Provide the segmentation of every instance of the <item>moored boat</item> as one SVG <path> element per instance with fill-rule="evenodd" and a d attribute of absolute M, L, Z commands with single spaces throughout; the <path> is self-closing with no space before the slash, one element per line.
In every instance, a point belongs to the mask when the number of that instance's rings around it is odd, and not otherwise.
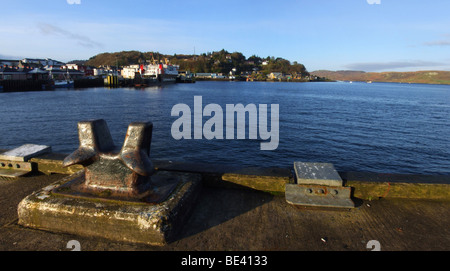
<path fill-rule="evenodd" d="M 169 64 L 150 64 L 148 65 L 140 65 L 140 73 L 142 77 L 142 78 L 146 78 L 155 79 L 160 83 L 175 83 L 176 79 L 178 76 L 178 66 Z"/>
<path fill-rule="evenodd" d="M 74 81 L 72 80 L 55 80 L 54 83 L 54 87 L 57 88 L 70 88 L 74 86 Z"/>

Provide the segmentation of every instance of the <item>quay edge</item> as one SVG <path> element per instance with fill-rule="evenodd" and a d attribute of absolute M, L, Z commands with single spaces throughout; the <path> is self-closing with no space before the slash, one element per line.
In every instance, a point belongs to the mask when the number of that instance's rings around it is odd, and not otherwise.
<path fill-rule="evenodd" d="M 364 200 L 373 200 L 381 198 L 400 198 L 446 200 L 450 200 L 450 176 L 446 175 L 389 174 L 385 173 L 355 172 L 338 172 L 343 181 L 345 186 L 352 187 L 352 197 Z M 284 195 L 285 191 L 285 185 L 295 183 L 295 175 L 292 168 L 270 168 L 246 167 L 223 165 L 214 165 L 208 164 L 171 161 L 154 161 L 155 167 L 161 171 L 168 171 L 194 173 L 202 175 L 202 184 L 209 187 L 238 188 L 244 188 L 271 193 L 275 195 Z M 35 163 L 35 167 L 37 171 L 45 174 L 72 174 L 82 169 L 81 166 L 62 167 L 62 161 L 66 156 L 65 154 L 49 153 L 31 159 L 30 162 Z"/>

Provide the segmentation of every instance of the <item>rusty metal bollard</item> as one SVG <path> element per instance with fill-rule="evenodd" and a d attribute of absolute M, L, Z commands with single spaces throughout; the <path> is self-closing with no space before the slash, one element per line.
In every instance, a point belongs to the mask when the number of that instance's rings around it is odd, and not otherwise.
<path fill-rule="evenodd" d="M 78 149 L 64 159 L 63 166 L 67 167 L 78 163 L 84 167 L 84 177 L 82 182 L 78 182 L 70 183 L 70 187 L 65 187 L 58 191 L 73 191 L 72 195 L 92 196 L 116 199 L 138 200 L 148 202 L 155 202 L 159 201 L 170 193 L 173 189 L 175 185 L 169 185 L 161 184 L 157 187 L 152 180 L 155 169 L 149 157 L 153 124 L 150 122 L 134 122 L 129 125 L 123 146 L 118 148 L 114 144 L 107 125 L 106 121 L 101 119 L 90 121 L 82 121 L 78 123 L 78 130 L 80 145 Z"/>
<path fill-rule="evenodd" d="M 155 170 L 150 158 L 150 149 L 153 127 L 151 122 L 134 122 L 129 125 L 123 147 L 115 147 L 105 120 L 95 120 L 78 122 L 79 148 L 63 160 L 63 166 L 78 164 L 82 165 L 83 169 L 33 193 L 22 200 L 18 207 L 18 224 L 27 227 L 67 233 L 106 238 L 111 240 L 132 242 L 163 246 L 174 240 L 185 224 L 194 206 L 201 189 L 202 175 L 187 172 Z"/>

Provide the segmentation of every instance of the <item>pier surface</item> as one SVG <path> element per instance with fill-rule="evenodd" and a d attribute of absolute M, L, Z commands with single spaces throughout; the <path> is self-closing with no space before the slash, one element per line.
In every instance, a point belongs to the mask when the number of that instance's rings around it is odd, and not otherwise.
<path fill-rule="evenodd" d="M 18 224 L 17 206 L 24 197 L 41 188 L 59 180 L 67 175 L 59 173 L 48 175 L 38 172 L 23 177 L 13 178 L 0 177 L 0 250 L 31 250 L 67 251 L 67 243 L 71 240 L 77 240 L 81 245 L 81 250 L 106 250 L 195 251 L 316 251 L 337 250 L 368 251 L 367 244 L 372 240 L 378 241 L 382 250 L 450 250 L 450 199 L 446 197 L 448 193 L 448 176 L 439 176 L 432 180 L 423 176 L 411 177 L 410 183 L 414 189 L 405 189 L 406 182 L 400 181 L 402 175 L 386 175 L 363 173 L 340 173 L 344 180 L 356 187 L 354 192 L 363 191 L 360 198 L 356 197 L 357 207 L 353 209 L 331 210 L 292 206 L 287 203 L 283 193 L 262 191 L 275 189 L 258 189 L 258 183 L 267 188 L 267 183 L 288 182 L 293 177 L 283 170 L 275 170 L 249 169 L 245 172 L 226 167 L 218 168 L 210 167 L 206 168 L 199 165 L 203 170 L 203 187 L 198 201 L 190 218 L 177 238 L 171 243 L 162 247 L 112 241 L 100 238 L 92 238 L 25 228 Z M 159 162 L 155 164 L 162 170 L 196 171 L 196 166 L 180 163 Z M 387 177 L 391 180 L 387 189 L 384 181 L 376 179 Z M 362 178 L 372 183 L 369 189 L 359 183 L 366 183 Z M 400 186 L 404 191 L 408 190 L 405 197 L 399 196 Z M 214 171 L 220 172 L 221 180 L 217 180 Z M 420 196 L 421 191 L 426 191 L 429 195 Z M 418 182 L 426 187 L 415 188 Z M 391 190 L 395 196 L 388 196 Z M 370 195 L 379 193 L 381 197 Z M 411 190 L 415 196 L 410 198 Z"/>

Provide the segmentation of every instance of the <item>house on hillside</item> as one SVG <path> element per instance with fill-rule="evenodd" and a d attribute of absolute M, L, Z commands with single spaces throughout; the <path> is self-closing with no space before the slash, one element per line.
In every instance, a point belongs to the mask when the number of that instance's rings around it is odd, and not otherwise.
<path fill-rule="evenodd" d="M 272 80 L 279 80 L 283 78 L 283 73 L 279 72 L 271 72 L 268 76 L 269 79 Z"/>

